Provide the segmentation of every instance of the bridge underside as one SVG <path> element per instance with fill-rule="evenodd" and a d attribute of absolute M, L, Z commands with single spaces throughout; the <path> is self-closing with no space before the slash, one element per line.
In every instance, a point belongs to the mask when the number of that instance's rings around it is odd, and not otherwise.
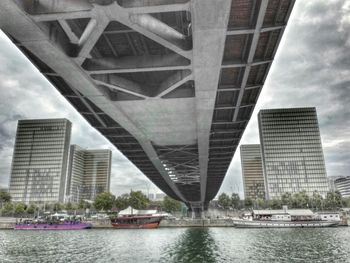
<path fill-rule="evenodd" d="M 185 202 L 194 210 L 206 209 L 208 203 L 217 193 L 246 126 L 251 116 L 294 4 L 294 0 L 147 0 L 75 0 L 2 0 L 0 4 L 0 27 L 43 74 L 86 120 L 112 143 L 154 183 L 169 196 Z"/>

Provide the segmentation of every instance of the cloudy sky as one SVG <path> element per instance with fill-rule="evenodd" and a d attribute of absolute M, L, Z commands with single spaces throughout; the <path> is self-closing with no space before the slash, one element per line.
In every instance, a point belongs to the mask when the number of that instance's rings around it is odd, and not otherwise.
<path fill-rule="evenodd" d="M 257 114 L 260 109 L 267 108 L 296 107 L 314 106 L 317 108 L 328 176 L 349 175 L 350 167 L 350 1 L 330 0 L 314 0 L 304 1 L 298 0 L 293 11 L 286 31 L 252 117 L 240 143 L 259 143 L 257 120 Z M 73 122 L 72 143 L 88 148 L 109 148 L 113 150 L 113 161 L 111 187 L 111 191 L 117 195 L 134 190 L 141 190 L 152 193 L 160 191 L 108 141 L 90 126 L 74 109 L 17 49 L 0 30 L 0 187 L 8 185 L 17 120 L 29 118 L 67 118 Z M 239 151 L 237 151 L 230 166 L 220 192 L 238 192 L 242 194 L 243 188 L 242 183 Z"/>

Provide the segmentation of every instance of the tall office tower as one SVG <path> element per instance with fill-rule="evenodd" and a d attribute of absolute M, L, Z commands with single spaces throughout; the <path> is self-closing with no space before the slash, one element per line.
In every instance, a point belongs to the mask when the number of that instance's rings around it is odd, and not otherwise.
<path fill-rule="evenodd" d="M 265 191 L 263 171 L 260 146 L 259 144 L 251 144 L 249 145 L 241 145 L 240 148 L 241 161 L 242 173 L 244 189 L 245 199 L 249 198 L 254 199 L 261 198 L 265 199 Z"/>
<path fill-rule="evenodd" d="M 293 193 L 305 190 L 310 195 L 316 190 L 322 195 L 326 195 L 328 189 L 328 185 L 322 146 L 321 141 L 317 117 L 316 108 L 292 108 L 290 109 L 275 109 L 261 110 L 258 115 L 259 129 L 265 182 L 266 196 L 269 199 L 281 197 L 283 193 L 288 192 Z"/>
<path fill-rule="evenodd" d="M 71 133 L 71 122 L 66 119 L 43 119 L 39 120 L 22 120 L 18 121 L 17 131 L 12 163 L 9 191 L 13 201 L 18 201 L 27 203 L 32 202 L 64 202 L 64 196 L 68 155 Z"/>
<path fill-rule="evenodd" d="M 335 181 L 334 180 L 335 190 L 339 191 L 342 197 L 350 197 L 350 176 L 345 176 L 343 177 L 338 177 Z"/>
<path fill-rule="evenodd" d="M 97 194 L 104 192 L 108 192 L 110 188 L 111 160 L 112 155 L 111 150 L 106 149 L 96 150 L 87 150 L 75 145 L 71 145 L 70 150 L 70 156 L 66 190 L 66 202 L 78 202 L 83 199 L 90 200 L 94 200 Z"/>

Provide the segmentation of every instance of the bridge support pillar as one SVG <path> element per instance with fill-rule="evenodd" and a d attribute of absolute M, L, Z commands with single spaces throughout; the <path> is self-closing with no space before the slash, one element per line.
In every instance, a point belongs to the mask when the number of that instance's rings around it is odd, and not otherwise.
<path fill-rule="evenodd" d="M 192 219 L 203 219 L 205 218 L 205 214 L 202 208 L 193 208 L 192 211 Z"/>

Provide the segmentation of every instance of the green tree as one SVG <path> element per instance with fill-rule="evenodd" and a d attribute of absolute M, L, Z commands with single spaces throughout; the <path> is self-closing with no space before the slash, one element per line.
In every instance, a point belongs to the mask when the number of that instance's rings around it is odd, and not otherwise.
<path fill-rule="evenodd" d="M 58 212 L 58 211 L 62 210 L 62 205 L 59 203 L 54 203 L 52 207 L 54 212 Z M 49 210 L 49 208 L 46 209 Z"/>
<path fill-rule="evenodd" d="M 260 209 L 263 208 L 264 204 L 264 200 L 261 198 L 257 198 L 255 201 L 256 208 Z"/>
<path fill-rule="evenodd" d="M 150 202 L 146 195 L 145 195 L 140 191 L 131 191 L 129 197 L 129 204 L 132 208 L 137 209 L 146 209 L 148 206 Z"/>
<path fill-rule="evenodd" d="M 122 195 L 117 197 L 115 201 L 115 206 L 119 211 L 122 210 L 126 209 L 130 204 L 129 199 L 129 194 L 122 194 Z"/>
<path fill-rule="evenodd" d="M 14 209 L 14 211 L 15 215 L 19 216 L 24 214 L 26 210 L 27 207 L 26 206 L 24 203 L 16 203 Z"/>
<path fill-rule="evenodd" d="M 33 203 L 31 203 L 28 207 L 27 205 L 26 213 L 30 215 L 34 215 L 37 210 L 37 206 Z"/>
<path fill-rule="evenodd" d="M 251 208 L 253 205 L 253 200 L 249 197 L 244 200 L 244 204 L 246 208 Z"/>
<path fill-rule="evenodd" d="M 325 206 L 327 209 L 331 209 L 333 210 L 337 208 L 340 208 L 342 204 L 342 200 L 341 195 L 339 191 L 334 191 L 336 192 L 328 192 L 326 196 L 325 202 Z"/>
<path fill-rule="evenodd" d="M 163 206 L 165 210 L 165 211 L 170 212 L 181 211 L 181 202 L 178 201 L 171 198 L 167 196 L 165 196 L 163 202 Z"/>
<path fill-rule="evenodd" d="M 115 202 L 115 196 L 112 194 L 108 192 L 105 192 L 98 194 L 95 199 L 94 206 L 97 210 L 102 210 L 106 211 L 111 210 Z"/>
<path fill-rule="evenodd" d="M 43 207 L 44 211 L 49 211 L 53 209 L 54 205 L 55 204 L 45 203 L 44 202 Z"/>
<path fill-rule="evenodd" d="M 67 211 L 73 210 L 73 206 L 71 202 L 69 202 L 64 205 L 64 206 Z"/>
<path fill-rule="evenodd" d="M 220 194 L 220 195 L 218 199 L 218 205 L 223 208 L 226 209 L 228 209 L 231 205 L 231 200 L 229 196 L 225 193 L 224 193 Z"/>
<path fill-rule="evenodd" d="M 78 209 L 89 209 L 91 208 L 91 204 L 90 203 L 83 200 L 80 200 L 79 204 L 78 205 Z"/>
<path fill-rule="evenodd" d="M 9 202 L 11 201 L 11 197 L 10 193 L 1 191 L 0 194 L 0 204 L 3 205 L 1 204 Z"/>
<path fill-rule="evenodd" d="M 231 198 L 231 206 L 236 209 L 239 209 L 240 205 L 240 198 L 238 194 L 236 193 L 232 193 Z"/>
<path fill-rule="evenodd" d="M 320 195 L 318 191 L 315 190 L 312 195 L 311 200 L 312 207 L 316 210 L 322 210 L 323 203 L 323 199 L 322 195 Z"/>
<path fill-rule="evenodd" d="M 151 201 L 150 204 L 151 206 L 156 207 L 157 207 L 157 209 L 162 211 L 163 209 L 164 211 L 164 206 L 163 201 Z"/>
<path fill-rule="evenodd" d="M 292 194 L 288 192 L 284 192 L 286 193 L 283 193 L 281 197 L 281 201 L 282 205 L 286 205 L 291 208 L 292 206 Z"/>
<path fill-rule="evenodd" d="M 292 199 L 292 207 L 295 208 L 307 208 L 309 205 L 309 201 L 310 203 L 309 197 L 306 192 L 307 191 L 300 191 L 302 192 L 295 193 L 293 194 Z"/>
<path fill-rule="evenodd" d="M 2 215 L 4 215 L 8 216 L 13 215 L 14 211 L 14 204 L 10 202 L 6 202 L 3 206 L 2 211 Z"/>
<path fill-rule="evenodd" d="M 282 206 L 281 201 L 278 199 L 272 199 L 268 201 L 268 204 L 269 208 L 274 209 L 280 209 Z"/>
<path fill-rule="evenodd" d="M 350 197 L 346 197 L 348 198 L 342 198 L 342 202 L 343 206 L 349 208 L 350 206 Z"/>

